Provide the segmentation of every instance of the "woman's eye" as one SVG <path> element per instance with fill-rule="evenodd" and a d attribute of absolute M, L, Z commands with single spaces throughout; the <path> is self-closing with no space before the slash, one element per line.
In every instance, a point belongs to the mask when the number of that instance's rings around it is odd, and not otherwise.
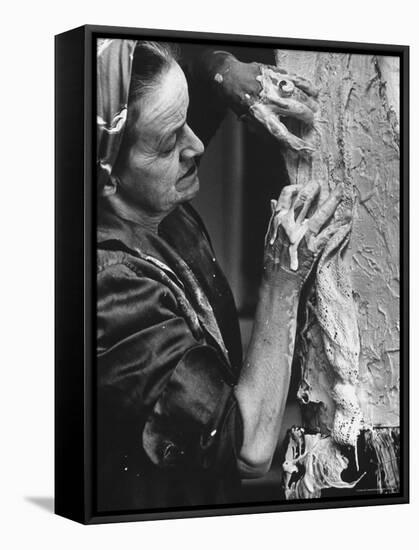
<path fill-rule="evenodd" d="M 176 135 L 174 135 L 172 139 L 164 145 L 162 152 L 163 155 L 171 153 L 173 151 L 175 147 L 177 142 Z"/>
<path fill-rule="evenodd" d="M 164 149 L 162 152 L 163 155 L 167 155 L 171 153 L 175 148 L 178 142 L 182 137 L 185 131 L 185 124 L 177 130 L 175 134 L 172 135 L 169 141 L 165 143 Z"/>

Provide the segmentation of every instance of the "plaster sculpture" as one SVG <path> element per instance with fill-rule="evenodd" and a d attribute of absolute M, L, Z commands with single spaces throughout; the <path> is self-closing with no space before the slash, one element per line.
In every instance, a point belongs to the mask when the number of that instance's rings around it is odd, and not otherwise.
<path fill-rule="evenodd" d="M 309 289 L 306 311 L 302 312 L 295 363 L 301 370 L 301 381 L 297 396 L 301 404 L 305 430 L 298 433 L 309 451 L 298 456 L 298 464 L 304 464 L 305 474 L 296 479 L 295 464 L 289 461 L 295 452 L 295 432 L 289 432 L 289 445 L 284 462 L 284 482 L 288 498 L 317 498 L 326 487 L 353 487 L 366 472 L 357 471 L 354 480 L 345 484 L 338 475 L 348 466 L 348 456 L 353 456 L 357 470 L 359 449 L 374 448 L 376 461 L 377 492 L 396 491 L 398 482 L 398 453 L 396 443 L 399 424 L 399 242 L 399 73 L 398 58 L 280 50 L 276 52 L 277 65 L 284 71 L 283 86 L 288 87 L 283 102 L 291 101 L 292 87 L 287 82 L 290 70 L 312 81 L 320 91 L 317 98 L 318 108 L 310 120 L 303 112 L 300 123 L 287 123 L 288 128 L 280 130 L 287 143 L 295 132 L 294 152 L 288 150 L 285 154 L 291 184 L 312 185 L 313 181 L 320 185 L 320 202 L 337 186 L 342 186 L 344 198 L 335 218 L 344 220 L 349 210 L 352 214 L 352 224 L 343 224 L 321 255 L 314 281 Z M 303 228 L 297 232 L 289 223 L 286 229 L 295 250 L 304 234 Z M 266 83 L 261 96 L 274 97 L 269 87 L 281 84 L 261 74 L 261 84 Z M 276 113 L 269 112 L 266 116 L 275 117 L 285 126 L 287 103 L 279 105 Z M 264 116 L 262 101 L 255 116 Z M 291 257 L 291 268 L 295 268 L 296 254 Z M 287 222 L 279 217 L 273 224 Z"/>

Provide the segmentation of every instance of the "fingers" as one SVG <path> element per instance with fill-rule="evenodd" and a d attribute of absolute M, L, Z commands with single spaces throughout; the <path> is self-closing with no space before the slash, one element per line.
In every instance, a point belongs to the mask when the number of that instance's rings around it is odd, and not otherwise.
<path fill-rule="evenodd" d="M 272 71 L 277 74 L 277 79 L 288 79 L 292 80 L 295 85 L 301 90 L 307 94 L 312 97 L 317 97 L 319 93 L 319 89 L 309 80 L 305 78 L 295 74 L 289 73 L 285 70 L 275 66 L 269 65 Z"/>
<path fill-rule="evenodd" d="M 276 210 L 277 205 L 277 201 L 273 199 L 272 198 L 270 202 L 271 210 L 271 214 L 274 214 Z"/>
<path fill-rule="evenodd" d="M 297 75 L 292 74 L 288 74 L 289 78 L 293 81 L 296 86 L 306 93 L 312 97 L 317 97 L 319 94 L 319 89 L 309 81 L 309 80 Z"/>
<path fill-rule="evenodd" d="M 295 118 L 309 125 L 313 124 L 314 116 L 314 112 L 307 104 L 290 97 L 289 98 L 281 97 L 279 94 L 277 95 L 270 94 L 269 98 L 275 107 L 275 109 L 279 115 L 284 116 Z"/>
<path fill-rule="evenodd" d="M 277 237 L 278 231 L 280 227 L 285 211 L 280 212 L 275 210 L 273 210 L 268 226 L 268 228 L 265 237 L 265 247 L 268 242 L 272 247 Z M 272 203 L 276 203 L 276 201 L 271 201 L 271 209 L 273 208 Z"/>
<path fill-rule="evenodd" d="M 326 245 L 329 241 L 336 233 L 340 228 L 333 225 L 331 225 L 324 230 L 316 237 L 312 241 L 309 246 L 312 251 L 316 253 L 320 252 Z"/>
<path fill-rule="evenodd" d="M 268 241 L 271 243 L 272 239 L 275 239 L 277 231 L 277 226 L 275 223 L 275 214 L 277 205 L 277 201 L 273 199 L 272 198 L 270 202 L 271 212 L 271 217 L 269 221 L 267 231 L 265 237 L 265 246 Z"/>
<path fill-rule="evenodd" d="M 319 233 L 322 228 L 327 222 L 334 214 L 343 197 L 343 184 L 338 184 L 335 188 L 329 195 L 325 202 L 318 208 L 315 214 L 310 218 L 308 227 L 310 232 L 315 235 Z"/>
<path fill-rule="evenodd" d="M 278 91 L 280 91 L 281 98 L 282 97 L 289 97 L 294 93 L 296 92 L 296 88 L 294 84 L 291 80 L 283 79 L 279 81 L 278 86 Z"/>
<path fill-rule="evenodd" d="M 265 92 L 267 92 L 271 89 L 278 89 L 281 93 L 281 97 L 287 97 L 295 92 L 296 87 L 293 81 L 287 78 L 286 74 L 278 74 L 278 72 L 269 65 L 260 65 L 260 70 L 261 74 L 257 78 Z"/>
<path fill-rule="evenodd" d="M 302 185 L 296 184 L 292 185 L 288 185 L 283 188 L 278 199 L 276 206 L 276 211 L 283 210 L 290 210 L 293 205 L 295 198 L 302 189 Z"/>
<path fill-rule="evenodd" d="M 321 252 L 327 244 L 342 228 L 347 227 L 350 222 L 351 218 L 347 217 L 340 220 L 331 224 L 322 231 L 315 237 L 309 243 L 309 247 L 312 252 L 317 253 Z"/>
<path fill-rule="evenodd" d="M 296 86 L 295 90 L 292 95 L 294 99 L 295 99 L 305 104 L 315 113 L 319 110 L 319 106 L 318 102 L 314 99 L 313 99 L 308 95 L 297 87 Z"/>
<path fill-rule="evenodd" d="M 286 224 L 286 217 L 291 213 L 293 219 L 293 206 L 295 199 L 302 188 L 302 185 L 288 185 L 283 188 L 277 201 L 273 199 L 270 201 L 271 213 L 271 218 L 269 222 L 267 232 L 265 238 L 265 245 L 268 241 L 271 246 L 275 242 L 279 228 L 283 222 Z"/>
<path fill-rule="evenodd" d="M 265 240 L 265 245 L 267 241 L 272 246 L 277 238 L 279 227 L 280 229 L 281 223 L 281 217 L 283 217 L 279 214 L 275 214 L 277 215 L 273 215 L 270 221 L 267 234 Z"/>
<path fill-rule="evenodd" d="M 312 205 L 315 198 L 319 195 L 320 189 L 320 185 L 316 182 L 310 182 L 300 190 L 294 204 L 295 211 L 300 210 L 295 221 L 300 224 L 305 218 L 309 210 Z"/>
<path fill-rule="evenodd" d="M 278 216 L 275 216 L 276 211 L 277 207 L 277 200 L 271 199 L 270 203 L 271 213 L 271 217 L 269 221 L 267 231 L 265 237 L 265 246 L 268 241 L 271 245 L 274 240 L 275 240 L 278 227 L 279 223 Z"/>
<path fill-rule="evenodd" d="M 289 78 L 301 90 L 307 94 L 312 97 L 317 97 L 319 94 L 319 89 L 311 82 L 306 78 L 290 73 L 286 71 L 281 70 L 277 68 L 276 69 L 278 73 L 281 78 Z"/>
<path fill-rule="evenodd" d="M 277 113 L 282 116 L 292 117 L 311 125 L 314 119 L 314 114 L 317 110 L 317 104 L 304 92 L 296 87 L 292 80 L 268 67 L 260 66 L 261 73 L 256 79 L 261 83 L 262 89 L 260 93 L 260 97 L 264 103 L 270 103 L 274 106 Z"/>
<path fill-rule="evenodd" d="M 292 134 L 280 120 L 273 110 L 271 106 L 260 102 L 256 102 L 250 107 L 250 111 L 255 118 L 257 120 L 264 126 L 267 131 L 277 139 L 281 143 L 287 147 L 295 151 L 305 153 L 310 155 L 315 151 L 314 147 L 302 139 Z"/>
<path fill-rule="evenodd" d="M 271 200 L 270 204 L 272 213 L 265 239 L 265 245 L 268 241 L 272 246 L 277 237 L 278 230 L 286 214 L 290 212 L 295 198 L 302 186 L 298 185 L 289 185 L 284 187 L 278 199 L 279 200 Z"/>

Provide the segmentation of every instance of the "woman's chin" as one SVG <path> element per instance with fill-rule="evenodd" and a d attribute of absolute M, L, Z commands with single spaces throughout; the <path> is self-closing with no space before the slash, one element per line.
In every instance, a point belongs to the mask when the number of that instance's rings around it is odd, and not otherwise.
<path fill-rule="evenodd" d="M 196 170 L 194 173 L 187 177 L 182 178 L 177 182 L 176 187 L 177 192 L 183 194 L 187 195 L 184 200 L 191 200 L 198 193 L 199 189 L 199 179 Z"/>

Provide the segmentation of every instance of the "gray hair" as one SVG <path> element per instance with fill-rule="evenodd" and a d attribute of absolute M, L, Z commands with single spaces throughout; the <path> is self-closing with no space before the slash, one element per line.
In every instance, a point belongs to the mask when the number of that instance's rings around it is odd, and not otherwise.
<path fill-rule="evenodd" d="M 138 121 L 140 100 L 158 87 L 161 77 L 175 64 L 180 60 L 180 51 L 178 45 L 169 43 L 150 41 L 139 41 L 136 46 L 132 65 L 131 78 L 128 99 L 128 116 L 123 139 L 117 160 L 114 167 L 114 171 L 118 174 L 118 169 L 125 160 L 125 156 L 129 148 L 136 138 L 136 122 Z"/>
<path fill-rule="evenodd" d="M 163 42 L 145 41 L 139 41 L 135 49 L 131 77 L 131 81 L 129 95 L 129 103 L 137 100 L 147 94 L 147 92 L 158 84 L 159 79 L 173 64 L 178 62 L 180 57 L 177 45 Z"/>

